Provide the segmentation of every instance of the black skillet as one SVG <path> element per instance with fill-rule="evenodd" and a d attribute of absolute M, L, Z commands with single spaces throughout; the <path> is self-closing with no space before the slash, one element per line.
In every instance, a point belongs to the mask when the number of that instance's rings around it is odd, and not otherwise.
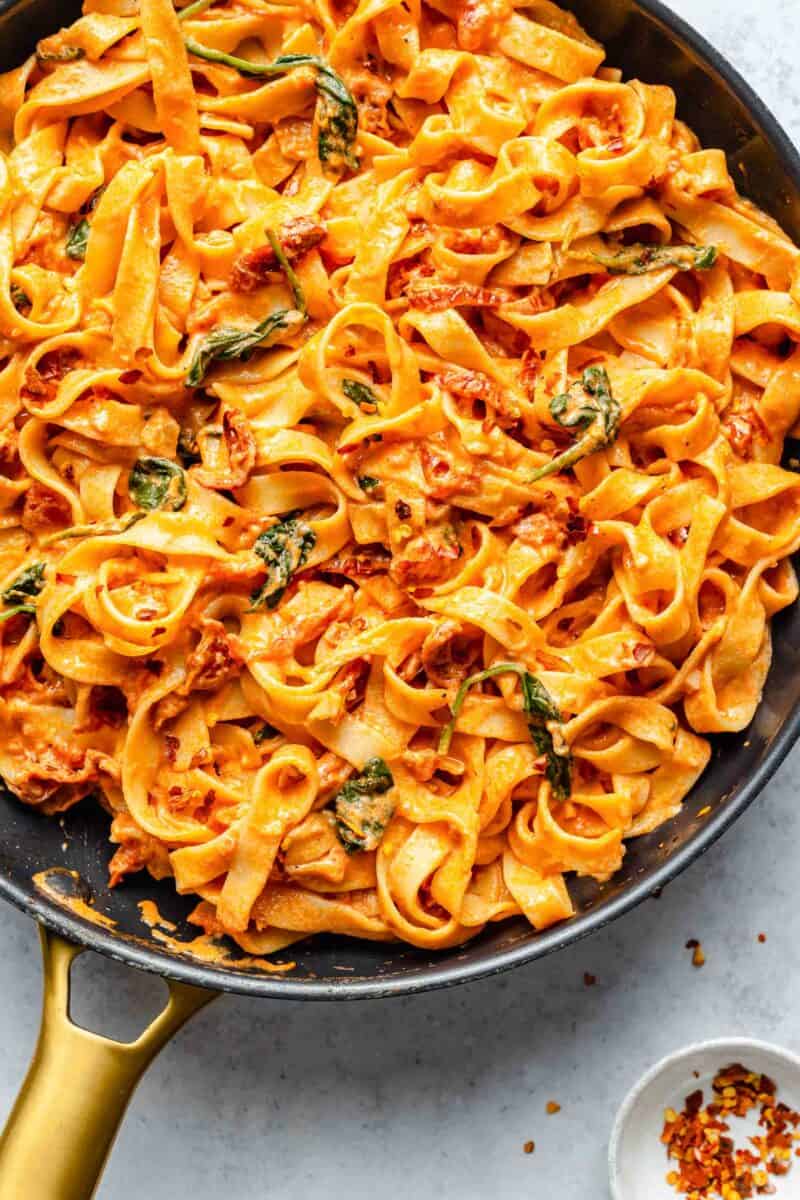
<path fill-rule="evenodd" d="M 161 914 L 177 924 L 176 938 L 190 939 L 195 933 L 184 922 L 192 902 L 176 895 L 171 883 L 136 877 L 112 893 L 106 889 L 107 817 L 88 801 L 67 814 L 62 824 L 0 797 L 0 894 L 39 921 L 45 950 L 46 980 L 42 1033 L 32 1067 L 0 1144 L 0 1200 L 18 1200 L 23 1193 L 44 1200 L 82 1200 L 91 1195 L 133 1088 L 150 1059 L 188 1015 L 219 991 L 297 999 L 322 1000 L 393 996 L 459 983 L 505 970 L 552 952 L 598 929 L 663 887 L 709 847 L 747 807 L 770 778 L 800 733 L 800 606 L 794 606 L 773 623 L 774 662 L 757 715 L 745 734 L 715 738 L 712 762 L 677 817 L 656 832 L 629 843 L 622 870 L 606 886 L 578 880 L 571 887 L 578 914 L 570 921 L 538 934 L 520 919 L 490 928 L 464 947 L 434 954 L 412 948 L 319 936 L 290 950 L 296 967 L 281 976 L 227 962 L 205 962 L 157 941 L 141 918 L 138 901 L 154 898 Z M 561 0 L 607 48 L 609 63 L 623 65 L 626 76 L 669 85 L 677 92 L 679 113 L 706 145 L 725 148 L 738 187 L 771 215 L 800 244 L 800 156 L 774 118 L 729 64 L 702 38 L 657 0 Z M 75 1028 L 67 1016 L 69 964 L 77 949 L 91 949 L 172 980 L 170 1005 L 137 1042 L 126 1048 Z M 0 71 L 21 63 L 38 39 L 73 19 L 78 10 L 57 0 L 0 0 Z M 110 923 L 100 924 L 77 911 L 68 899 L 77 895 Z M 54 866 L 74 872 L 51 875 L 47 894 L 34 881 L 35 875 Z M 68 1114 L 58 1094 L 69 1094 Z"/>

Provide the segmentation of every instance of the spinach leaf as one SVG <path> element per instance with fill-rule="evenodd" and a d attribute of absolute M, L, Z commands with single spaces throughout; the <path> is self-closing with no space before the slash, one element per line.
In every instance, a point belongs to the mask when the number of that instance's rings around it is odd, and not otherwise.
<path fill-rule="evenodd" d="M 111 536 L 126 532 L 136 523 L 148 515 L 147 511 L 135 510 L 118 519 L 95 523 L 90 523 L 75 525 L 58 531 L 43 538 L 39 544 L 41 548 L 57 543 L 63 540 L 81 537 Z"/>
<path fill-rule="evenodd" d="M 177 13 L 178 19 L 182 21 L 201 14 L 211 7 L 215 0 L 195 0 Z"/>
<path fill-rule="evenodd" d="M 373 477 L 368 475 L 359 476 L 357 481 L 360 488 L 366 492 L 370 492 L 380 486 L 381 481 L 377 477 Z"/>
<path fill-rule="evenodd" d="M 186 426 L 182 426 L 179 433 L 177 444 L 177 455 L 185 469 L 202 461 L 198 445 L 196 433 Z"/>
<path fill-rule="evenodd" d="M 272 229 L 266 229 L 267 238 L 280 267 L 290 287 L 294 301 L 295 307 L 304 317 L 308 314 L 305 297 L 297 276 L 287 257 L 280 240 Z"/>
<path fill-rule="evenodd" d="M 251 329 L 222 325 L 211 331 L 200 343 L 194 355 L 185 379 L 185 387 L 197 387 L 202 383 L 213 361 L 248 360 L 255 349 L 267 343 L 274 334 L 291 329 L 304 318 L 293 310 L 282 309 L 275 311 Z"/>
<path fill-rule="evenodd" d="M 0 622 L 4 622 L 16 615 L 23 614 L 35 617 L 36 606 L 32 601 L 36 598 L 45 586 L 44 573 L 46 564 L 42 562 L 35 562 L 22 570 L 3 591 L 0 597 L 6 607 L 0 613 Z"/>
<path fill-rule="evenodd" d="M 310 66 L 316 69 L 318 154 L 321 163 L 336 172 L 345 167 L 356 169 L 359 163 L 353 149 L 358 131 L 358 111 L 352 95 L 343 80 L 318 55 L 292 54 L 280 56 L 272 64 L 258 64 L 211 48 L 186 37 L 185 43 L 189 53 L 208 61 L 231 67 L 247 77 L 277 77 L 301 66 Z"/>
<path fill-rule="evenodd" d="M 533 482 L 567 469 L 585 457 L 613 443 L 617 435 L 622 415 L 621 407 L 613 395 L 606 370 L 601 367 L 586 367 L 580 381 L 574 383 L 568 392 L 553 397 L 549 405 L 552 416 L 564 428 L 575 429 L 581 432 L 574 444 L 548 463 L 534 471 L 528 478 L 528 482 Z"/>
<path fill-rule="evenodd" d="M 26 292 L 16 284 L 12 284 L 10 290 L 10 299 L 15 308 L 23 315 L 25 315 L 23 311 L 25 309 L 31 310 L 31 301 Z"/>
<path fill-rule="evenodd" d="M 43 590 L 45 583 L 44 578 L 45 562 L 35 562 L 22 570 L 12 581 L 2 593 L 2 599 L 5 605 L 26 605 Z"/>
<path fill-rule="evenodd" d="M 261 727 L 252 734 L 253 740 L 256 745 L 260 745 L 264 742 L 279 736 L 281 732 L 268 723 L 264 722 Z"/>
<path fill-rule="evenodd" d="M 325 64 L 319 66 L 316 84 L 319 101 L 317 111 L 318 143 L 318 155 L 322 164 L 336 170 L 345 168 L 358 169 L 358 160 L 353 151 L 358 129 L 358 112 L 352 95 L 340 77 Z"/>
<path fill-rule="evenodd" d="M 336 832 L 347 853 L 377 849 L 394 810 L 394 802 L 386 795 L 394 785 L 394 779 L 384 760 L 375 756 L 366 762 L 362 771 L 347 781 L 333 798 Z"/>
<path fill-rule="evenodd" d="M 65 247 L 65 251 L 68 257 L 74 260 L 83 261 L 86 255 L 89 235 L 91 226 L 87 218 L 83 217 L 69 228 Z"/>
<path fill-rule="evenodd" d="M 42 50 L 37 48 L 36 55 L 37 62 L 40 64 L 57 63 L 55 64 L 79 60 L 85 57 L 85 50 L 81 47 L 70 45 L 65 45 L 57 50 Z"/>
<path fill-rule="evenodd" d="M 341 382 L 342 390 L 347 398 L 354 402 L 363 410 L 369 412 L 375 412 L 379 405 L 378 396 L 369 386 L 355 379 L 345 378 Z"/>
<path fill-rule="evenodd" d="M 36 610 L 35 605 L 29 604 L 20 604 L 0 611 L 0 624 L 18 614 L 25 614 L 31 616 L 35 616 Z"/>
<path fill-rule="evenodd" d="M 717 248 L 712 245 L 653 245 L 641 243 L 634 243 L 614 249 L 609 248 L 608 252 L 594 253 L 593 257 L 611 274 L 641 275 L 665 267 L 676 267 L 681 271 L 710 269 L 715 265 L 718 255 Z"/>
<path fill-rule="evenodd" d="M 517 674 L 521 682 L 523 709 L 528 719 L 528 728 L 531 739 L 538 752 L 546 758 L 545 775 L 557 799 L 565 799 L 571 794 L 571 756 L 568 750 L 556 745 L 547 723 L 562 723 L 562 716 L 552 697 L 537 678 L 520 664 L 505 662 L 494 665 L 467 678 L 460 686 L 451 709 L 452 717 L 441 733 L 438 747 L 439 753 L 448 753 L 456 723 L 469 689 L 479 683 L 498 675 L 511 672 Z"/>
<path fill-rule="evenodd" d="M 267 569 L 267 577 L 263 586 L 251 595 L 251 611 L 264 605 L 271 609 L 278 604 L 295 572 L 303 567 L 316 543 L 316 534 L 307 524 L 298 518 L 297 513 L 292 513 L 260 535 L 252 548 L 263 560 Z"/>
<path fill-rule="evenodd" d="M 177 511 L 183 507 L 186 501 L 187 493 L 185 473 L 179 465 L 169 459 L 149 456 L 139 458 L 129 473 L 128 482 L 129 494 L 139 508 L 151 511 L 160 508 L 165 508 L 169 511 Z"/>

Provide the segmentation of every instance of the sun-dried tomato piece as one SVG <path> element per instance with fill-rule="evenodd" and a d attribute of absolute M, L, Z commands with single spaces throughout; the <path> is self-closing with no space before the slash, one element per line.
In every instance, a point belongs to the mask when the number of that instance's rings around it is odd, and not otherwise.
<path fill-rule="evenodd" d="M 230 281 L 232 290 L 240 292 L 250 292 L 264 285 L 280 267 L 271 244 L 267 243 L 241 255 L 234 261 Z M 277 236 L 289 262 L 293 263 L 321 242 L 326 237 L 326 226 L 321 222 L 309 216 L 298 216 L 287 221 L 278 228 Z"/>

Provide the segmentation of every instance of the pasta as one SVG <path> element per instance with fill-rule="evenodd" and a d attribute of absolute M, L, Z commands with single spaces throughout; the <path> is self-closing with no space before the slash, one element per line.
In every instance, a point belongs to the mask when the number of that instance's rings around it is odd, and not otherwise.
<path fill-rule="evenodd" d="M 624 78 L 572 16 L 548 0 L 199 0 L 176 12 L 170 0 L 86 0 L 83 15 L 0 81 L 0 774 L 14 797 L 52 815 L 93 794 L 111 815 L 110 885 L 143 868 L 197 899 L 193 922 L 261 955 L 319 931 L 443 950 L 517 914 L 540 930 L 571 915 L 570 875 L 608 880 L 621 865 L 626 843 L 671 819 L 710 759 L 708 734 L 744 730 L 756 710 L 770 662 L 770 618 L 798 596 L 790 557 L 800 546 L 800 475 L 780 465 L 785 440 L 800 417 L 800 253 L 775 223 L 738 194 L 721 151 L 705 149 L 678 118 L 671 89 Z"/>

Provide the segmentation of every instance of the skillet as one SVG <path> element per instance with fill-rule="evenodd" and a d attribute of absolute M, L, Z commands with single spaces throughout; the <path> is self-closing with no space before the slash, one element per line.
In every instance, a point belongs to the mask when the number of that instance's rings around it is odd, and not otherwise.
<path fill-rule="evenodd" d="M 467 945 L 435 954 L 405 946 L 317 936 L 282 955 L 297 965 L 280 975 L 230 959 L 201 960 L 179 944 L 197 935 L 185 921 L 194 901 L 177 896 L 169 880 L 160 883 L 138 876 L 113 892 L 107 891 L 107 816 L 88 800 L 58 820 L 43 818 L 0 791 L 0 895 L 38 920 L 45 958 L 45 991 L 42 1028 L 32 1066 L 0 1142 L 0 1200 L 18 1200 L 24 1193 L 42 1200 L 83 1200 L 92 1195 L 131 1093 L 147 1064 L 188 1016 L 220 992 L 309 1000 L 340 1000 L 401 995 L 456 984 L 503 971 L 559 949 L 600 928 L 664 887 L 713 843 L 737 818 L 767 783 L 800 733 L 800 604 L 773 620 L 774 658 L 761 706 L 747 732 L 713 738 L 713 759 L 676 818 L 653 833 L 628 843 L 622 870 L 604 886 L 582 879 L 570 885 L 577 916 L 539 934 L 521 919 L 490 928 Z M 627 76 L 670 85 L 678 95 L 678 112 L 706 145 L 724 148 L 739 189 L 780 222 L 788 234 L 800 244 L 800 156 L 773 116 L 719 53 L 658 0 L 560 0 L 607 49 L 607 62 L 622 65 Z M 124 1046 L 75 1027 L 68 1016 L 70 962 L 85 947 L 166 978 L 171 989 L 168 1007 L 136 1041 Z M 77 5 L 59 0 L 0 0 L 0 71 L 19 64 L 38 40 L 79 16 Z M 154 899 L 161 916 L 177 926 L 167 944 L 143 922 L 139 903 Z M 46 890 L 34 879 L 47 871 Z"/>

